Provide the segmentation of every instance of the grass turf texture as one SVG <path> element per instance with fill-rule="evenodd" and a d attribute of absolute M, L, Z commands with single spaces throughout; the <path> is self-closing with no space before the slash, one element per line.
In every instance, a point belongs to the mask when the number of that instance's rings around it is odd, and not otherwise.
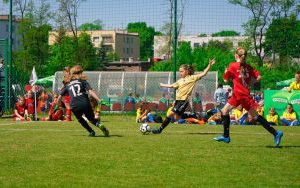
<path fill-rule="evenodd" d="M 6 120 L 0 120 L 0 187 L 90 187 L 94 186 L 101 187 L 280 187 L 300 187 L 300 127 L 279 127 L 284 131 L 284 135 L 281 148 L 273 148 L 273 137 L 260 126 L 232 126 L 231 144 L 217 143 L 211 139 L 222 132 L 221 126 L 171 125 L 160 135 L 142 135 L 139 131 L 139 124 L 134 123 L 134 116 L 106 115 L 103 122 L 109 129 L 112 136 L 108 138 L 103 137 L 100 130 L 94 127 L 99 136 L 95 137 L 88 137 L 86 131 L 76 122 L 44 122 L 16 123 Z"/>

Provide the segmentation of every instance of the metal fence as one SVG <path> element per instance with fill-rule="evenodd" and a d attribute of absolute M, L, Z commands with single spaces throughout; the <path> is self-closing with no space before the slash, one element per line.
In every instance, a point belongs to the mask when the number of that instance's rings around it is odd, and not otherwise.
<path fill-rule="evenodd" d="M 104 101 L 108 102 L 110 106 L 110 111 L 116 102 L 121 105 L 121 110 L 123 110 L 126 103 L 126 99 L 130 96 L 133 96 L 137 101 L 144 100 L 158 105 L 161 98 L 164 97 L 168 101 L 168 105 L 173 99 L 173 89 L 160 88 L 159 83 L 173 83 L 173 72 L 90 72 L 88 71 L 83 73 L 88 76 L 88 81 L 91 86 Z M 213 96 L 215 90 L 217 86 L 218 76 L 217 72 L 212 71 L 208 73 L 205 77 L 198 81 L 194 89 L 193 93 L 192 98 L 199 98 L 203 104 L 209 103 L 214 101 Z M 56 72 L 54 81 L 53 86 L 53 91 L 58 93 L 62 85 L 63 72 Z M 177 71 L 177 76 L 179 79 L 179 74 Z"/>

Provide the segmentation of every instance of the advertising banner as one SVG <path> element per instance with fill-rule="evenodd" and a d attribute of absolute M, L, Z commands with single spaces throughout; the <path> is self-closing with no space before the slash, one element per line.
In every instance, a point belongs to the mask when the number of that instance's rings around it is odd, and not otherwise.
<path fill-rule="evenodd" d="M 293 107 L 295 112 L 296 112 L 298 120 L 299 120 L 300 116 L 300 91 L 295 91 L 289 92 L 285 90 L 265 90 L 264 93 L 264 116 L 266 117 L 267 114 L 269 114 L 269 109 L 272 107 L 274 107 L 279 117 L 282 116 L 282 115 L 286 108 L 287 104 L 292 104 Z"/>

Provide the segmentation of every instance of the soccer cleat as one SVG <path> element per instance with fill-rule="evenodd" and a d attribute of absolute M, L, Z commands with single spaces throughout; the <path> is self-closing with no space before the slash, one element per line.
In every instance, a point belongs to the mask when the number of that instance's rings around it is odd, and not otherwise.
<path fill-rule="evenodd" d="M 162 132 L 161 129 L 153 129 L 150 131 L 154 134 L 160 134 Z"/>
<path fill-rule="evenodd" d="M 274 142 L 276 147 L 278 147 L 280 145 L 281 139 L 283 135 L 283 132 L 279 130 L 278 130 L 276 135 L 274 137 Z"/>
<path fill-rule="evenodd" d="M 230 137 L 219 136 L 219 137 L 214 138 L 214 140 L 219 142 L 230 143 Z"/>
<path fill-rule="evenodd" d="M 95 131 L 93 131 L 89 133 L 89 136 L 93 137 L 97 136 L 96 135 Z"/>
<path fill-rule="evenodd" d="M 103 133 L 105 137 L 108 137 L 109 135 L 109 131 L 103 124 L 99 123 L 96 124 L 96 125 Z"/>

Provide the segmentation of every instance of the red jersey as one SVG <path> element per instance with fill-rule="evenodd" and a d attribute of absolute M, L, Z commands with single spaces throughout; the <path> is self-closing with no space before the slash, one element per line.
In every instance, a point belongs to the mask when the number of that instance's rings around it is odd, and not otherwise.
<path fill-rule="evenodd" d="M 239 62 L 232 62 L 229 66 L 227 70 L 225 72 L 224 77 L 223 75 L 224 80 L 229 80 L 231 79 L 233 83 L 233 94 L 236 96 L 246 96 L 250 95 L 250 86 L 251 82 L 255 79 L 256 80 L 260 75 L 260 73 L 255 69 L 248 64 L 245 64 L 242 68 L 240 65 L 242 64 Z"/>
<path fill-rule="evenodd" d="M 17 102 L 15 106 L 15 110 L 18 110 L 16 111 L 20 114 L 18 115 L 24 116 L 26 107 L 25 104 L 21 105 Z"/>
<path fill-rule="evenodd" d="M 26 107 L 29 115 L 30 114 L 35 114 L 35 112 L 34 99 L 32 98 L 28 98 L 26 100 L 25 98 Z"/>

